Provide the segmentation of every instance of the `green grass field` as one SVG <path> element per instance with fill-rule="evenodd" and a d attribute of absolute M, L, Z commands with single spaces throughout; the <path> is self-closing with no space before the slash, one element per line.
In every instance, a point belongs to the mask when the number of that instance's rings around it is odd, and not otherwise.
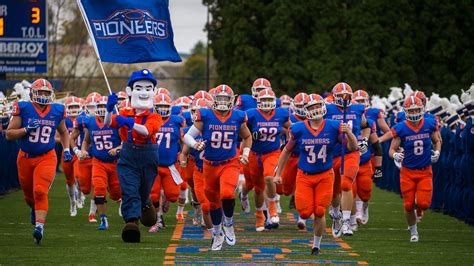
<path fill-rule="evenodd" d="M 403 218 L 403 203 L 398 195 L 377 189 L 374 190 L 370 211 L 370 223 L 360 229 L 353 237 L 335 241 L 331 236 L 324 236 L 322 254 L 318 257 L 309 256 L 312 233 L 298 230 L 294 224 L 294 210 L 287 210 L 288 198 L 283 198 L 282 205 L 284 209 L 281 228 L 270 232 L 257 233 L 253 231 L 254 219 L 252 215 L 236 214 L 236 223 L 237 245 L 233 247 L 224 247 L 223 251 L 214 253 L 208 251 L 210 240 L 191 224 L 190 217 L 177 225 L 174 217 L 175 205 L 165 219 L 168 227 L 156 234 L 149 234 L 142 226 L 142 244 L 126 244 L 122 242 L 120 235 L 123 223 L 117 212 L 118 205 L 114 203 L 109 204 L 109 216 L 110 230 L 103 232 L 97 230 L 97 224 L 92 224 L 87 221 L 88 205 L 80 210 L 77 217 L 69 217 L 69 202 L 65 189 L 64 175 L 58 175 L 50 192 L 50 209 L 45 229 L 45 235 L 41 246 L 36 246 L 31 235 L 33 228 L 29 221 L 29 210 L 24 202 L 21 191 L 10 194 L 0 200 L 0 264 L 108 264 L 177 264 L 244 263 L 248 264 L 261 263 L 318 263 L 387 264 L 474 265 L 474 227 L 467 226 L 462 222 L 450 217 L 428 211 L 419 227 L 420 243 L 410 243 L 407 228 Z M 236 206 L 236 212 L 240 212 L 240 206 Z"/>

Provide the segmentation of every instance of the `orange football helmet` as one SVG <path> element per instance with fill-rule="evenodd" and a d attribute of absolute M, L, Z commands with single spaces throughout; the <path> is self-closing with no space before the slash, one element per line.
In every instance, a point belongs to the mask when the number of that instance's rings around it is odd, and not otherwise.
<path fill-rule="evenodd" d="M 157 94 L 162 94 L 162 93 L 167 95 L 170 96 L 170 93 L 168 89 L 161 87 L 157 89 L 157 93 L 155 94 L 159 95 Z"/>
<path fill-rule="evenodd" d="M 270 81 L 265 78 L 259 78 L 254 81 L 251 89 L 252 95 L 253 98 L 257 99 L 259 91 L 263 89 L 268 89 L 272 90 L 271 84 Z"/>
<path fill-rule="evenodd" d="M 309 98 L 309 95 L 303 92 L 302 93 L 298 93 L 294 98 L 293 104 L 294 108 L 294 113 L 299 116 L 302 117 L 306 117 L 306 113 L 304 109 L 304 105 L 308 102 Z"/>
<path fill-rule="evenodd" d="M 170 97 L 167 94 L 163 93 L 159 93 L 161 94 L 157 94 L 154 99 L 154 105 L 156 112 L 162 116 L 163 117 L 169 117 L 171 114 L 172 101 Z"/>
<path fill-rule="evenodd" d="M 292 98 L 290 96 L 286 95 L 282 95 L 281 97 L 280 95 L 281 107 L 284 107 L 289 108 L 291 106 L 292 102 Z"/>
<path fill-rule="evenodd" d="M 184 111 L 188 110 L 191 106 L 191 102 L 190 98 L 186 96 L 181 96 L 183 97 L 179 97 L 175 102 L 174 105 L 178 106 L 182 106 L 182 110 Z"/>
<path fill-rule="evenodd" d="M 218 86 L 215 89 L 215 93 L 213 96 L 213 106 L 212 104 L 213 109 L 220 111 L 227 111 L 232 109 L 233 108 L 234 98 L 235 97 L 232 88 L 227 85 L 223 84 Z"/>
<path fill-rule="evenodd" d="M 423 93 L 425 92 L 419 91 L 418 90 L 414 92 L 409 96 L 414 96 L 418 98 L 422 101 L 423 106 L 426 107 L 427 102 L 427 98 L 425 94 Z"/>
<path fill-rule="evenodd" d="M 52 103 L 54 100 L 54 93 L 53 88 L 51 84 L 48 80 L 44 79 L 36 79 L 31 85 L 31 87 L 32 101 L 39 104 L 46 105 Z"/>
<path fill-rule="evenodd" d="M 258 93 L 257 104 L 257 108 L 263 111 L 268 111 L 272 110 L 276 108 L 276 96 L 274 92 L 270 89 L 263 89 Z"/>
<path fill-rule="evenodd" d="M 66 111 L 66 115 L 70 117 L 75 117 L 81 114 L 83 110 L 82 109 L 81 99 L 75 96 L 71 96 L 67 98 L 65 103 Z"/>
<path fill-rule="evenodd" d="M 370 98 L 367 92 L 363 90 L 356 90 L 358 91 L 354 92 L 353 99 L 357 104 L 361 104 L 364 105 L 365 109 L 369 108 L 370 106 Z"/>
<path fill-rule="evenodd" d="M 90 115 L 95 115 L 97 104 L 102 96 L 98 93 L 97 92 L 93 92 L 88 95 L 86 99 L 85 109 L 87 114 Z"/>
<path fill-rule="evenodd" d="M 422 119 L 424 115 L 425 112 L 425 108 L 421 99 L 416 97 L 413 95 L 411 96 L 410 96 L 404 101 L 403 106 L 403 110 L 405 114 L 407 120 L 412 122 L 416 122 Z"/>
<path fill-rule="evenodd" d="M 313 119 L 318 120 L 323 118 L 327 111 L 325 104 L 324 98 L 318 94 L 310 94 L 307 101 L 304 106 L 304 110 L 306 114 L 307 119 Z"/>
<path fill-rule="evenodd" d="M 101 117 L 105 116 L 107 111 L 106 107 L 108 98 L 107 96 L 101 96 L 96 103 L 95 114 L 97 116 L 101 116 Z"/>
<path fill-rule="evenodd" d="M 209 101 L 212 101 L 213 99 L 211 94 L 210 93 L 203 90 L 201 90 L 197 92 L 194 95 L 193 101 L 194 101 L 198 99 L 205 99 Z"/>
<path fill-rule="evenodd" d="M 347 105 L 350 105 L 353 96 L 352 89 L 349 84 L 348 84 L 344 82 L 339 82 L 341 83 L 338 83 L 333 87 L 332 92 L 334 99 L 334 104 L 341 107 L 344 106 L 344 101 L 347 101 Z"/>

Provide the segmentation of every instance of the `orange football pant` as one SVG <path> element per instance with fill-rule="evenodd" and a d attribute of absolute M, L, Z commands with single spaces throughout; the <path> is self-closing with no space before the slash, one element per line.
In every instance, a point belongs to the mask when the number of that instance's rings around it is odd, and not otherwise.
<path fill-rule="evenodd" d="M 433 175 L 431 165 L 425 169 L 420 170 L 416 169 L 410 169 L 403 167 L 400 170 L 400 185 L 402 194 L 404 201 L 404 207 L 407 212 L 412 212 L 415 207 L 415 197 L 416 199 L 416 203 L 421 210 L 427 210 L 431 204 L 432 194 L 432 179 Z"/>
<path fill-rule="evenodd" d="M 334 172 L 332 168 L 326 171 L 318 174 L 307 174 L 300 170 L 298 170 L 296 178 L 295 203 L 299 215 L 304 219 L 309 219 L 313 214 L 318 217 L 323 217 L 327 208 L 330 204 L 332 200 L 333 194 Z"/>
<path fill-rule="evenodd" d="M 20 150 L 17 159 L 17 164 L 19 180 L 24 196 L 25 200 L 29 206 L 35 210 L 48 211 L 49 204 L 48 199 L 48 195 L 50 187 L 54 179 L 56 173 L 57 157 L 54 149 L 40 156 L 32 158 L 27 158 L 27 154 Z"/>
<path fill-rule="evenodd" d="M 351 191 L 353 182 L 357 175 L 359 168 L 360 155 L 359 151 L 354 151 L 344 155 L 344 173 L 341 178 L 340 166 L 341 168 L 341 157 L 339 156 L 333 158 L 333 168 L 335 175 L 334 188 L 333 188 L 335 196 L 340 194 L 342 190 L 343 191 Z"/>
<path fill-rule="evenodd" d="M 94 189 L 94 197 L 106 197 L 106 193 L 108 190 L 110 199 L 116 201 L 121 199 L 121 190 L 116 169 L 117 162 L 108 163 L 100 161 L 99 159 L 93 158 L 92 165 L 92 182 Z"/>
<path fill-rule="evenodd" d="M 265 181 L 264 177 L 270 176 L 274 176 L 275 172 L 276 165 L 277 165 L 280 153 L 280 149 L 273 151 L 266 154 L 258 154 L 254 152 L 250 152 L 249 161 L 250 179 L 245 175 L 247 189 L 250 190 L 254 188 L 256 193 L 260 193 L 264 192 L 265 188 Z"/>
<path fill-rule="evenodd" d="M 93 159 L 89 158 L 84 160 L 79 160 L 77 166 L 81 192 L 87 195 L 91 192 L 92 174 L 92 160 Z"/>
<path fill-rule="evenodd" d="M 204 175 L 201 169 L 201 172 L 196 166 L 194 169 L 193 179 L 194 185 L 194 189 L 198 202 L 200 203 L 203 214 L 209 214 L 210 212 L 210 203 L 205 193 L 204 184 Z"/>
<path fill-rule="evenodd" d="M 293 194 L 295 189 L 296 179 L 297 174 L 298 170 L 298 165 L 299 155 L 295 156 L 291 155 L 288 160 L 283 170 L 282 175 L 282 193 L 287 196 L 289 196 Z"/>
<path fill-rule="evenodd" d="M 369 159 L 369 161 L 359 166 L 359 170 L 356 178 L 352 186 L 352 190 L 354 198 L 358 195 L 360 199 L 364 202 L 365 202 L 369 201 L 371 197 L 372 187 L 372 179 L 374 172 L 373 170 L 371 161 Z"/>
<path fill-rule="evenodd" d="M 239 165 L 238 156 L 227 160 L 220 165 L 216 165 L 212 162 L 205 160 L 203 166 L 204 182 L 204 186 L 205 194 L 210 203 L 211 210 L 215 210 L 221 207 L 221 200 L 230 199 L 235 199 L 235 195 L 234 193 L 238 183 L 239 173 Z"/>
<path fill-rule="evenodd" d="M 177 185 L 172 177 L 171 171 L 168 166 L 158 166 L 158 174 L 155 180 L 152 188 L 150 197 L 152 202 L 159 202 L 161 194 L 161 189 L 163 189 L 166 199 L 171 202 L 176 202 L 179 197 L 181 185 Z M 174 165 L 178 167 L 179 169 L 179 165 Z"/>
<path fill-rule="evenodd" d="M 194 160 L 192 156 L 188 156 L 188 159 L 186 167 L 183 169 L 182 170 L 183 174 L 182 176 L 183 178 L 189 186 L 193 189 L 194 187 L 194 183 L 193 176 L 195 168 L 195 164 Z"/>
<path fill-rule="evenodd" d="M 73 156 L 73 160 L 69 162 L 65 162 L 64 160 L 64 156 L 62 153 L 61 165 L 66 178 L 66 182 L 68 186 L 73 186 L 76 180 L 77 172 L 74 171 L 74 169 L 77 169 L 77 165 L 78 159 L 76 155 Z"/>

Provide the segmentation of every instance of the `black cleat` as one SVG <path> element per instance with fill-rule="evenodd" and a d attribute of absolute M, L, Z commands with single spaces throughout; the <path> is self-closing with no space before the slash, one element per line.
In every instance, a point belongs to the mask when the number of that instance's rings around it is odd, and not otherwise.
<path fill-rule="evenodd" d="M 311 255 L 319 255 L 320 253 L 320 249 L 316 247 L 313 247 L 311 251 Z"/>
<path fill-rule="evenodd" d="M 295 199 L 294 195 L 292 195 L 290 200 L 289 203 L 289 209 L 295 209 Z"/>

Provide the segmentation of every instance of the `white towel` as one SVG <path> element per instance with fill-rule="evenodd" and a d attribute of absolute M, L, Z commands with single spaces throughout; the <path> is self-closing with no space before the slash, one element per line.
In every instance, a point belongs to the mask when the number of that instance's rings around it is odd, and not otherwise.
<path fill-rule="evenodd" d="M 170 166 L 169 167 L 170 171 L 173 179 L 176 184 L 179 185 L 182 183 L 183 183 L 183 181 L 179 172 L 176 168 L 174 164 Z"/>

